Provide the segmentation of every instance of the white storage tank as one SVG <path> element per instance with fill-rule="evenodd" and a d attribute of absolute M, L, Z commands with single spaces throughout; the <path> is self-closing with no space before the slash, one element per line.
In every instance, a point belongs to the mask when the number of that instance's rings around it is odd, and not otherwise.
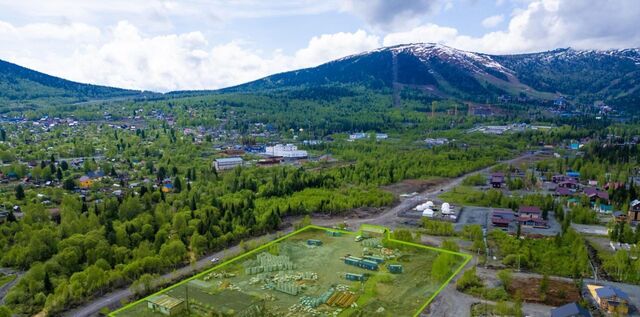
<path fill-rule="evenodd" d="M 424 210 L 422 214 L 423 217 L 427 217 L 432 218 L 434 215 L 434 211 L 432 209 L 428 209 L 428 208 Z"/>
<path fill-rule="evenodd" d="M 454 213 L 451 210 L 450 204 L 445 202 L 445 203 L 442 204 L 441 209 L 442 214 L 449 214 Z"/>

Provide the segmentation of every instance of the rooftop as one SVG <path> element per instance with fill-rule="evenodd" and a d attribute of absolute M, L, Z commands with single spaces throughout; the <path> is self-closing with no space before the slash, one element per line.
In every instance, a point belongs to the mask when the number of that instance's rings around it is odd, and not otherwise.
<path fill-rule="evenodd" d="M 575 303 L 571 303 L 564 305 L 551 310 L 551 317 L 568 317 L 581 316 L 590 317 L 591 315 L 589 311 Z"/>
<path fill-rule="evenodd" d="M 615 287 L 606 286 L 595 289 L 596 295 L 600 298 L 606 298 L 617 297 L 624 300 L 629 301 L 629 297 L 625 292 Z"/>
<path fill-rule="evenodd" d="M 160 294 L 162 295 L 154 296 L 148 299 L 148 301 L 162 307 L 169 308 L 169 309 L 177 306 L 183 303 L 184 301 L 185 300 L 175 298 L 164 294 Z"/>
<path fill-rule="evenodd" d="M 541 213 L 541 209 L 539 207 L 535 206 L 520 206 L 519 208 L 519 212 L 524 213 Z"/>
<path fill-rule="evenodd" d="M 215 159 L 216 162 L 221 163 L 231 163 L 242 162 L 243 160 L 242 158 L 238 157 L 231 157 L 227 158 L 221 158 Z"/>

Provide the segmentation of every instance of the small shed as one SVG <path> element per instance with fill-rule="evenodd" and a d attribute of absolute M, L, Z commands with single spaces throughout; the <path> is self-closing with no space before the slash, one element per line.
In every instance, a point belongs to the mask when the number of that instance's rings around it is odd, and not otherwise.
<path fill-rule="evenodd" d="M 338 237 L 342 235 L 342 233 L 338 231 L 330 230 L 328 230 L 327 233 L 329 236 L 336 237 Z"/>
<path fill-rule="evenodd" d="M 388 267 L 387 268 L 390 273 L 399 274 L 399 273 L 403 273 L 403 266 L 399 264 L 390 264 L 386 266 Z"/>
<path fill-rule="evenodd" d="M 164 315 L 169 316 L 175 316 L 179 314 L 185 310 L 186 306 L 184 300 L 175 298 L 165 294 L 160 295 L 151 297 L 147 301 L 147 305 L 150 310 L 154 312 L 158 312 Z"/>
<path fill-rule="evenodd" d="M 307 245 L 314 246 L 320 246 L 324 243 L 320 240 L 314 239 L 308 239 L 307 241 Z"/>
<path fill-rule="evenodd" d="M 369 260 L 375 262 L 379 264 L 384 262 L 384 259 L 382 257 L 376 256 L 367 255 L 363 257 L 365 258 L 363 259 Z"/>
<path fill-rule="evenodd" d="M 345 276 L 346 279 L 352 281 L 363 281 L 365 280 L 365 276 L 362 274 L 350 273 L 346 273 Z"/>

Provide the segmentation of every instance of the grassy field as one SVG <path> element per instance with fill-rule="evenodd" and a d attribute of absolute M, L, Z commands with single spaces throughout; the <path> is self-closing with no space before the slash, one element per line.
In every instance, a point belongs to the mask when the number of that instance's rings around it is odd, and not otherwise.
<path fill-rule="evenodd" d="M 456 186 L 453 190 L 443 193 L 438 196 L 441 200 L 445 201 L 459 205 L 482 205 L 478 203 L 480 203 L 483 197 L 483 192 L 475 189 L 469 186 Z"/>
<path fill-rule="evenodd" d="M 6 275 L 0 274 L 0 287 L 1 287 L 15 280 L 16 276 L 17 275 Z"/>
<path fill-rule="evenodd" d="M 230 316 L 410 316 L 419 313 L 468 260 L 469 256 L 419 245 L 390 240 L 385 229 L 371 226 L 365 233 L 372 237 L 359 242 L 354 238 L 364 232 L 341 232 L 332 236 L 326 228 L 309 226 L 238 257 L 153 295 L 165 294 L 184 302 L 189 311 L 182 316 L 203 316 L 213 313 L 225 313 Z M 113 313 L 112 316 L 162 316 L 147 308 L 147 298 L 139 301 Z M 369 270 L 344 263 L 344 258 L 349 255 L 360 257 L 371 255 L 383 258 L 384 262 L 379 264 L 378 270 Z M 432 275 L 433 265 L 439 257 L 448 259 L 447 274 Z M 254 272 L 255 268 L 267 263 L 280 263 L 283 267 L 267 272 Z M 345 278 L 346 273 L 366 274 L 366 281 L 352 281 Z M 398 274 L 390 273 L 387 264 L 401 264 L 404 272 Z M 308 245 L 309 239 L 322 241 L 320 246 Z M 289 293 L 281 291 L 284 287 Z"/>

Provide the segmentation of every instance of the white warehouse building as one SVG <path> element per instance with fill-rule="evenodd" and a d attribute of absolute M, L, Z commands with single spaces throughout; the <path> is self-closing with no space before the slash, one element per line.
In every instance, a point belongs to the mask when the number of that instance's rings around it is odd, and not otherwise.
<path fill-rule="evenodd" d="M 243 164 L 243 159 L 239 157 L 232 157 L 228 158 L 219 158 L 214 160 L 214 167 L 216 171 L 226 170 L 235 168 L 237 166 L 242 166 Z"/>
<path fill-rule="evenodd" d="M 308 155 L 307 151 L 302 150 L 298 150 L 297 146 L 291 144 L 281 145 L 283 144 L 278 144 L 273 146 L 267 146 L 265 152 L 267 155 L 284 157 L 285 158 L 306 158 Z"/>

